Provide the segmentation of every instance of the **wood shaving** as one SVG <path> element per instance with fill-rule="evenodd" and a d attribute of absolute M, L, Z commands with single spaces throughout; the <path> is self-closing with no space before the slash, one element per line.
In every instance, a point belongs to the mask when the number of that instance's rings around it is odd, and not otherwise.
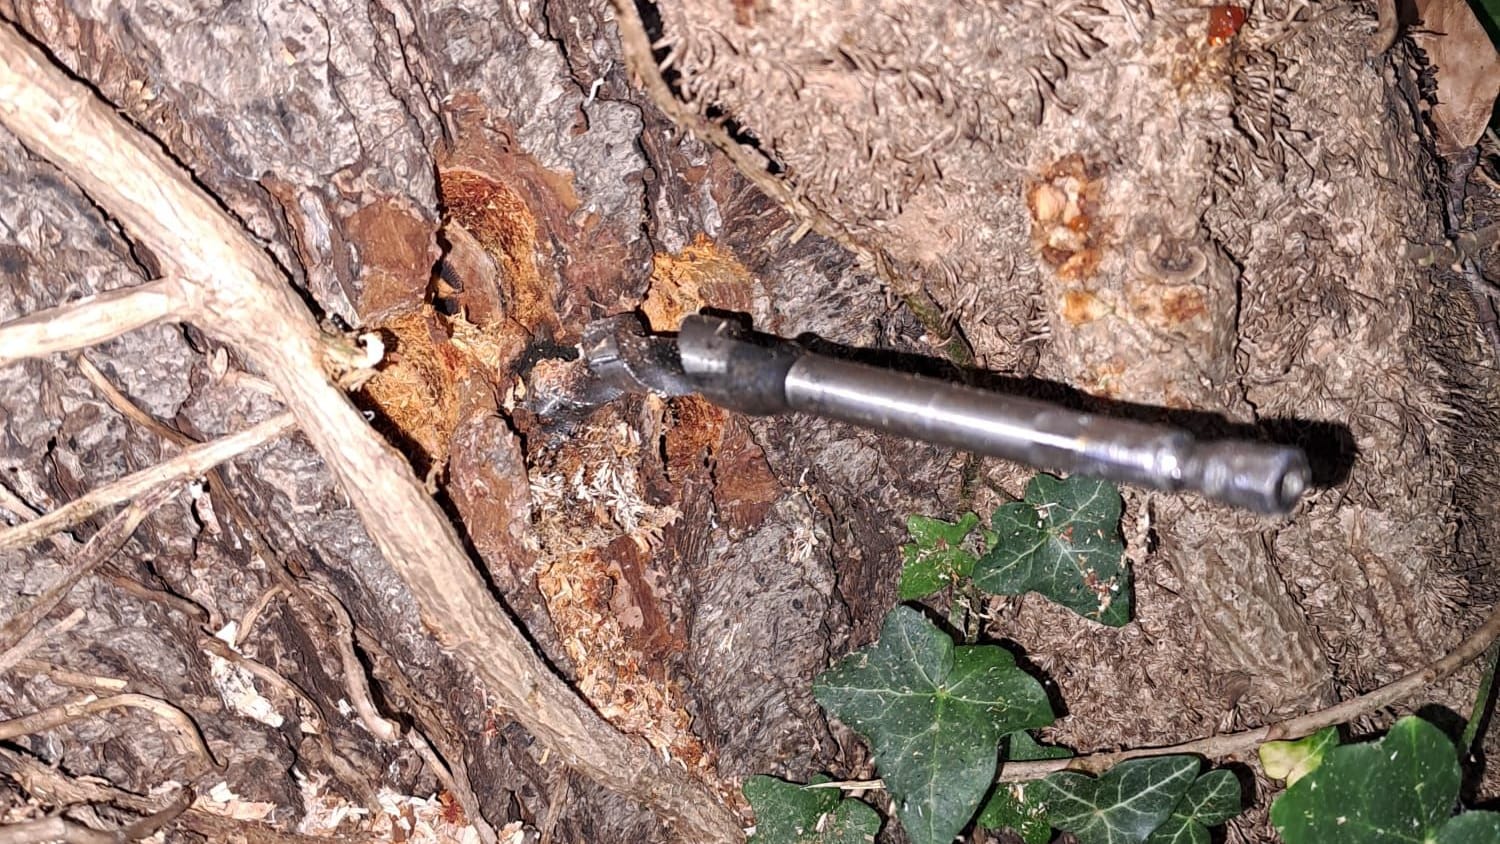
<path fill-rule="evenodd" d="M 203 652 L 208 655 L 213 683 L 225 705 L 232 711 L 273 728 L 280 728 L 284 723 L 284 717 L 276 711 L 275 705 L 256 690 L 253 677 L 249 671 L 207 651 Z M 238 631 L 238 622 L 231 621 L 213 635 L 238 653 L 236 642 Z"/>

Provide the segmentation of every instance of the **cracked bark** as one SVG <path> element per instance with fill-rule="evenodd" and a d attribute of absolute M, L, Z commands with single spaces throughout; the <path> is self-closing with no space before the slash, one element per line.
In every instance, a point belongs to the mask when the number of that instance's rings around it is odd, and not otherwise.
<path fill-rule="evenodd" d="M 1200 49 L 1201 8 L 1023 3 L 992 14 L 982 38 L 932 39 L 915 3 L 895 31 L 844 15 L 853 63 L 802 68 L 805 3 L 776 4 L 745 27 L 724 8 L 661 4 L 684 105 L 636 88 L 607 3 L 242 3 L 202 13 L 141 3 L 0 2 L 0 11 L 156 140 L 275 261 L 262 267 L 334 326 L 421 325 L 435 354 L 453 353 L 432 315 L 416 318 L 440 254 L 458 268 L 466 311 L 496 344 L 433 397 L 453 413 L 436 509 L 420 505 L 419 547 L 391 545 L 390 526 L 360 522 L 376 484 L 350 476 L 339 451 L 363 446 L 348 412 L 300 422 L 340 436 L 289 438 L 225 466 L 225 488 L 163 506 L 112 564 L 110 575 L 77 586 L 78 605 L 95 607 L 50 671 L 0 680 L 0 699 L 29 712 L 62 701 L 61 670 L 141 684 L 195 717 L 213 751 L 242 761 L 228 776 L 237 792 L 293 809 L 304 805 L 289 770 L 329 771 L 321 747 L 224 711 L 201 665 L 199 620 L 240 618 L 274 583 L 216 496 L 234 495 L 254 517 L 272 555 L 329 588 L 349 608 L 387 716 L 411 715 L 466 772 L 488 820 L 548 827 L 552 841 L 661 841 L 662 819 L 598 784 L 635 788 L 618 772 L 558 779 L 560 737 L 509 722 L 482 639 L 432 637 L 449 615 L 491 616 L 500 597 L 556 671 L 581 688 L 616 670 L 620 689 L 672 689 L 708 762 L 691 775 L 723 796 L 748 773 L 868 775 L 861 745 L 822 719 L 807 683 L 838 655 L 870 639 L 893 600 L 904 516 L 989 506 L 1025 479 L 1016 468 L 988 463 L 967 491 L 952 455 L 831 426 L 703 415 L 687 405 L 629 401 L 602 411 L 566 438 L 500 415 L 515 366 L 550 340 L 566 345 L 590 317 L 638 306 L 656 268 L 672 266 L 769 330 L 937 355 L 940 317 L 955 317 L 984 367 L 1125 401 L 1213 410 L 1249 426 L 1291 417 L 1348 425 L 1356 462 L 1289 524 L 1270 526 L 1171 498 L 1130 494 L 1126 524 L 1139 581 L 1140 621 L 1123 632 L 1093 631 L 1033 599 L 996 603 L 990 633 L 1017 641 L 1058 683 L 1073 714 L 1055 736 L 1080 748 L 1172 742 L 1243 725 L 1376 685 L 1429 658 L 1460 633 L 1455 620 L 1491 586 L 1452 563 L 1459 550 L 1495 548 L 1486 443 L 1499 404 L 1465 306 L 1422 269 L 1396 262 L 1402 241 L 1442 232 L 1420 189 L 1428 169 L 1418 140 L 1381 126 L 1380 114 L 1417 96 L 1405 45 L 1390 50 L 1387 79 L 1365 68 L 1355 12 L 1331 9 L 1304 23 L 1256 17 L 1222 67 Z M 90 356 L 156 420 L 205 440 L 244 430 L 277 411 L 257 378 L 295 395 L 328 390 L 287 373 L 286 355 L 311 363 L 315 346 L 270 344 L 267 321 L 178 329 L 153 305 Z M 114 295 L 170 269 L 170 250 L 133 241 L 66 177 L 4 135 L 0 150 L 0 315 L 5 321 L 94 294 Z M 62 356 L 19 363 L 0 345 L 0 484 L 45 512 L 163 459 L 163 442 L 117 413 Z M 1076 153 L 1103 172 L 1099 274 L 1084 282 L 1064 278 L 1036 248 L 1026 193 Z M 598 540 L 575 556 L 548 530 L 536 483 L 592 454 L 631 478 L 642 505 L 679 516 L 639 545 L 596 513 L 566 510 L 569 526 Z M 76 724 L 28 742 L 31 751 L 143 794 L 174 749 L 134 720 Z M 272 608 L 248 648 L 335 713 L 345 667 Z M 363 775 L 415 794 L 439 788 L 412 749 L 379 744 L 352 724 L 332 719 L 330 745 Z M 761 193 L 713 144 L 702 91 L 797 177 Z M 596 650 L 537 576 L 562 561 L 587 575 L 600 624 L 621 632 L 619 651 Z M 514 214 L 461 233 L 438 179 L 461 169 Z M 67 557 L 62 538 L 27 553 L 0 552 L 6 594 L 34 593 Z M 761 43 L 774 73 L 701 60 L 695 36 Z M 439 585 L 412 554 L 461 564 L 444 541 L 451 518 L 478 574 Z M 986 51 L 957 68 L 907 51 L 930 41 Z M 853 116 L 872 103 L 888 110 L 878 121 L 820 122 L 826 94 Z M 892 285 L 934 303 L 920 320 L 886 295 Z M 793 97 L 775 82 L 781 66 L 820 83 Z M 627 460 L 602 447 L 622 426 L 641 440 Z M 876 46 L 899 68 L 861 89 Z M 1330 104 L 1344 130 L 1319 135 Z M 85 541 L 103 522 L 95 515 L 73 529 Z M 594 707 L 621 706 L 596 682 Z M 522 295 L 536 318 L 516 329 Z M 863 136 L 817 136 L 832 124 Z"/>

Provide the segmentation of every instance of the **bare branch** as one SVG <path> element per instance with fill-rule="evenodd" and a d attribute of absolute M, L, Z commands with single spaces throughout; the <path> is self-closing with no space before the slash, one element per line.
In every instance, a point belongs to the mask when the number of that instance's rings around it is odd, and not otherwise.
<path fill-rule="evenodd" d="M 247 623 L 241 625 L 236 638 L 240 643 L 247 640 L 253 627 L 254 619 L 264 611 L 269 602 L 279 595 L 286 595 L 292 616 L 307 635 L 313 638 L 322 653 L 334 648 L 324 643 L 328 633 L 310 607 L 310 601 L 300 585 L 286 569 L 284 559 L 269 546 L 256 523 L 235 496 L 227 493 L 222 499 L 226 513 L 239 528 L 250 545 L 252 554 L 274 564 L 267 567 L 278 585 L 265 592 L 246 613 Z M 317 729 L 312 734 L 324 763 L 328 765 L 337 780 L 347 786 L 374 817 L 384 812 L 378 795 L 368 779 L 337 751 L 326 729 Z M 310 707 L 318 724 L 326 727 L 330 722 L 323 706 L 308 696 L 301 701 Z M 214 486 L 222 492 L 229 488 L 216 469 L 209 474 Z"/>
<path fill-rule="evenodd" d="M 134 287 L 110 291 L 32 314 L 0 325 L 0 366 L 24 359 L 80 349 L 109 340 L 134 330 L 165 320 L 178 320 L 186 311 L 181 279 L 169 277 Z"/>
<path fill-rule="evenodd" d="M 189 320 L 221 341 L 235 344 L 278 391 L 359 512 L 369 536 L 405 582 L 435 636 L 486 685 L 510 714 L 568 766 L 605 786 L 651 806 L 682 837 L 696 842 L 741 841 L 744 836 L 734 816 L 713 793 L 639 740 L 626 737 L 604 720 L 541 660 L 477 573 L 443 512 L 424 491 L 404 459 L 380 439 L 324 371 L 327 342 L 288 281 L 268 255 L 155 144 L 53 64 L 10 26 L 0 26 L 0 121 L 34 151 L 55 164 L 163 261 L 169 271 L 188 280 Z"/>
<path fill-rule="evenodd" d="M 327 607 L 337 627 L 328 637 L 339 655 L 344 674 L 343 681 L 345 690 L 361 724 L 381 742 L 394 742 L 400 738 L 400 730 L 397 724 L 381 715 L 372 699 L 364 667 L 354 648 L 353 624 L 347 610 L 335 596 L 318 584 L 303 584 L 304 591 L 319 598 Z"/>
<path fill-rule="evenodd" d="M 18 521 L 24 521 L 38 517 L 40 512 L 5 486 L 0 484 L 0 508 L 11 512 Z"/>
<path fill-rule="evenodd" d="M 28 546 L 97 514 L 107 508 L 135 498 L 150 490 L 166 485 L 177 484 L 196 478 L 215 466 L 275 439 L 294 428 L 296 422 L 290 413 L 281 413 L 243 431 L 185 450 L 175 457 L 94 490 L 41 517 L 0 531 L 0 551 Z"/>
<path fill-rule="evenodd" d="M 435 744 L 433 752 L 447 768 L 449 780 L 444 780 L 445 786 L 455 795 L 469 820 L 479 829 L 482 840 L 489 844 L 491 839 L 484 837 L 495 831 L 486 821 L 481 825 L 480 802 L 473 789 L 464 758 L 464 748 L 453 743 L 453 737 L 447 733 L 429 701 L 419 694 L 399 668 L 394 658 L 368 630 L 356 624 L 354 631 L 359 646 L 371 661 L 371 673 L 395 693 L 395 700 L 404 701 L 410 708 L 403 713 L 411 715 L 414 725 L 407 738 L 419 737 L 424 743 Z"/>
<path fill-rule="evenodd" d="M 196 441 L 179 432 L 168 427 L 148 413 L 127 396 L 96 367 L 86 355 L 78 354 L 75 358 L 75 362 L 81 372 L 115 410 L 162 439 L 182 447 L 193 445 Z"/>
<path fill-rule="evenodd" d="M 59 685 L 88 689 L 114 694 L 129 689 L 129 682 L 117 678 L 94 675 L 63 668 L 44 661 L 33 659 L 21 659 L 16 666 L 17 670 L 33 675 L 44 674 L 53 682 Z"/>
<path fill-rule="evenodd" d="M 142 521 L 179 491 L 181 483 L 155 488 L 122 510 L 94 535 L 70 563 L 64 574 L 27 605 L 0 626 L 0 651 L 9 651 L 49 613 L 61 602 L 77 583 L 111 557 L 130 537 Z M 31 522 L 11 530 L 17 530 L 37 523 Z"/>
<path fill-rule="evenodd" d="M 12 647 L 0 655 L 0 673 L 8 671 L 44 642 L 68 632 L 85 618 L 85 611 L 78 607 L 62 620 L 44 630 L 39 627 L 33 628 L 29 631 Z"/>
<path fill-rule="evenodd" d="M 84 803 L 113 805 L 137 813 L 157 813 L 158 799 L 135 794 L 93 779 L 75 779 L 24 754 L 0 747 L 0 769 L 30 795 L 52 806 L 59 806 Z M 233 819 L 201 809 L 191 808 L 177 818 L 178 825 L 194 831 L 212 841 L 244 841 L 248 844 L 368 844 L 369 835 L 345 835 L 313 836 L 284 832 L 265 823 Z M 173 801 L 173 807 L 191 793 L 184 791 Z M 143 824 L 152 818 L 147 818 L 137 824 Z"/>
<path fill-rule="evenodd" d="M 323 758 L 338 780 L 348 786 L 374 817 L 383 811 L 377 794 L 367 778 L 339 754 L 327 730 L 327 717 L 323 708 L 298 685 L 264 664 L 245 656 L 223 640 L 203 634 L 198 642 L 204 651 L 243 668 L 259 679 L 277 688 L 297 701 L 306 713 L 303 718 L 302 733 L 311 735 Z"/>
<path fill-rule="evenodd" d="M 102 698 L 91 698 L 57 705 L 26 715 L 0 722 L 0 742 L 58 727 L 103 711 L 122 707 L 142 709 L 152 714 L 169 727 L 176 736 L 181 749 L 211 767 L 221 767 L 211 754 L 194 722 L 180 709 L 160 699 L 137 693 L 122 693 Z"/>
<path fill-rule="evenodd" d="M 244 641 L 250 638 L 259 619 L 273 600 L 289 588 L 279 583 L 268 588 L 251 604 L 244 611 L 238 625 L 238 640 Z"/>
<path fill-rule="evenodd" d="M 406 735 L 407 741 L 424 761 L 442 786 L 454 796 L 464 813 L 465 819 L 479 834 L 482 844 L 496 844 L 499 835 L 482 815 L 480 802 L 464 772 L 451 770 L 447 764 L 438 754 L 421 730 L 413 727 Z"/>
<path fill-rule="evenodd" d="M 58 816 L 48 818 L 0 826 L 0 844 L 125 844 L 128 840 L 122 833 L 96 831 Z"/>
<path fill-rule="evenodd" d="M 845 228 L 823 211 L 797 194 L 783 181 L 771 173 L 768 158 L 761 152 L 736 141 L 725 128 L 704 118 L 677 97 L 666 82 L 656 61 L 649 36 L 634 3 L 629 0 L 613 0 L 626 64 L 656 105 L 674 124 L 708 141 L 726 155 L 741 173 L 767 195 L 783 206 L 803 224 L 802 232 L 809 227 L 857 254 L 868 255 L 871 250 L 850 235 Z"/>
<path fill-rule="evenodd" d="M 55 841 L 64 844 L 125 844 L 147 838 L 179 816 L 190 806 L 193 796 L 191 790 L 183 789 L 173 803 L 152 815 L 115 831 L 97 831 L 57 816 L 39 820 L 6 825 L 0 829 L 0 844 L 50 844 Z"/>
<path fill-rule="evenodd" d="M 1221 759 L 1245 753 L 1268 741 L 1300 738 L 1327 727 L 1339 725 L 1394 704 L 1447 677 L 1486 651 L 1500 636 L 1500 608 L 1496 608 L 1482 627 L 1444 657 L 1385 686 L 1327 708 L 1243 732 L 1209 737 L 1167 746 L 1098 753 L 1062 759 L 1004 763 L 996 779 L 1000 782 L 1014 782 L 1039 779 L 1053 773 L 1072 770 L 1098 775 L 1129 759 L 1182 754 L 1202 756 L 1209 759 Z M 836 788 L 842 791 L 860 791 L 885 788 L 881 779 L 820 783 L 808 788 Z"/>
<path fill-rule="evenodd" d="M 325 709 L 298 685 L 262 663 L 243 655 L 233 646 L 215 637 L 205 635 L 200 638 L 200 646 L 203 650 L 244 668 L 252 674 L 295 698 L 308 713 L 304 720 L 304 733 L 311 727 L 310 735 L 321 753 L 323 759 L 338 780 L 346 785 L 360 800 L 372 815 L 378 815 L 383 811 L 377 794 L 368 779 L 342 756 L 334 745 L 327 729 L 328 719 Z M 243 627 L 239 631 L 238 641 L 244 641 L 245 633 Z M 274 590 L 265 594 L 274 595 L 280 593 Z"/>
<path fill-rule="evenodd" d="M 321 709 L 301 687 L 263 663 L 242 654 L 232 646 L 222 640 L 205 634 L 200 636 L 198 644 L 201 650 L 244 669 L 257 678 L 278 689 L 301 704 L 308 714 L 303 720 L 306 726 L 316 733 L 324 732 L 325 726 L 322 722 Z"/>
<path fill-rule="evenodd" d="M 190 788 L 181 788 L 173 802 L 160 810 L 125 827 L 121 831 L 129 842 L 149 838 L 167 824 L 172 822 L 192 805 L 195 794 Z"/>
<path fill-rule="evenodd" d="M 538 844 L 551 844 L 554 833 L 567 799 L 568 792 L 570 787 L 570 776 L 565 768 L 556 773 L 556 777 L 549 790 L 547 809 L 540 828 L 540 836 Z"/>
<path fill-rule="evenodd" d="M 943 348 L 953 362 L 964 367 L 974 361 L 973 350 L 921 284 L 898 275 L 883 252 L 857 238 L 841 223 L 770 171 L 768 158 L 758 150 L 739 143 L 721 124 L 708 120 L 677 97 L 663 77 L 662 68 L 656 61 L 650 38 L 633 0 L 613 0 L 625 63 L 658 108 L 679 128 L 703 138 L 721 151 L 745 178 L 786 210 L 800 224 L 791 239 L 794 244 L 811 229 L 871 263 L 882 282 L 899 295 L 912 314 L 932 336 L 944 338 Z"/>
<path fill-rule="evenodd" d="M 199 626 L 210 626 L 213 621 L 209 610 L 189 599 L 168 591 L 152 588 L 126 575 L 113 572 L 105 572 L 101 578 L 104 582 L 130 595 L 162 606 L 185 615 Z"/>

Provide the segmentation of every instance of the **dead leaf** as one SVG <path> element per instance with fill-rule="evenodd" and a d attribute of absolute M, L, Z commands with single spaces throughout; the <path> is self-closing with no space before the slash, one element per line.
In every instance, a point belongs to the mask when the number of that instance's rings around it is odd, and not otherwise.
<path fill-rule="evenodd" d="M 1426 53 L 1436 72 L 1438 104 L 1432 110 L 1439 152 L 1446 155 L 1462 151 L 1477 143 L 1490 119 L 1500 88 L 1500 54 L 1466 0 L 1416 0 L 1416 7 L 1423 22 L 1421 29 L 1412 32 L 1413 39 Z"/>

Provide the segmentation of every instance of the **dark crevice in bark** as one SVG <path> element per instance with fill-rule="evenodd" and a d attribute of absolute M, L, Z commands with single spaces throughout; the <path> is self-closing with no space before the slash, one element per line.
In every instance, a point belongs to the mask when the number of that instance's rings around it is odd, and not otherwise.
<path fill-rule="evenodd" d="M 757 133 L 751 128 L 745 125 L 724 106 L 716 103 L 709 103 L 704 109 L 704 115 L 709 121 L 722 127 L 735 142 L 758 153 L 766 162 L 766 172 L 774 176 L 783 176 L 786 172 L 786 167 L 770 149 L 766 148 Z M 655 45 L 660 43 L 665 34 L 663 19 L 656 3 L 651 0 L 635 0 L 635 6 L 651 43 Z M 662 74 L 662 78 L 674 95 L 681 99 L 681 74 L 677 69 L 668 67 Z M 653 46 L 653 57 L 659 66 L 669 57 L 669 49 L 662 46 Z"/>

